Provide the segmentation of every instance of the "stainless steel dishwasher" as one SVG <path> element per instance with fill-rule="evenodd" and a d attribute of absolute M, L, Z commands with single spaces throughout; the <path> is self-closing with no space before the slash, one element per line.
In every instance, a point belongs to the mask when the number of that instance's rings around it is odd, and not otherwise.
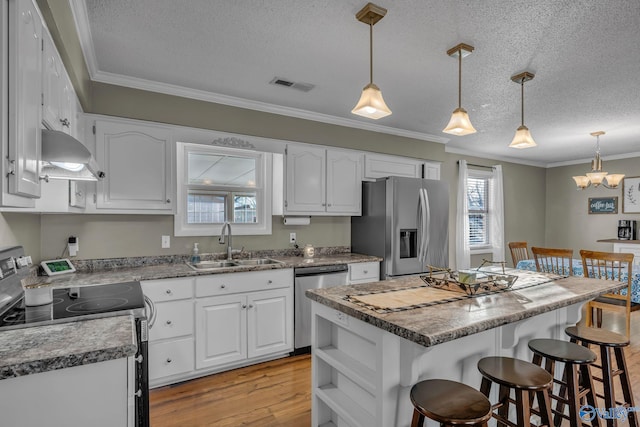
<path fill-rule="evenodd" d="M 298 354 L 308 352 L 311 344 L 311 300 L 305 296 L 306 290 L 311 289 L 328 288 L 347 284 L 348 267 L 345 263 L 340 265 L 334 265 L 318 266 L 295 268 L 295 274 L 294 297 L 295 304 L 294 317 L 294 353 Z"/>

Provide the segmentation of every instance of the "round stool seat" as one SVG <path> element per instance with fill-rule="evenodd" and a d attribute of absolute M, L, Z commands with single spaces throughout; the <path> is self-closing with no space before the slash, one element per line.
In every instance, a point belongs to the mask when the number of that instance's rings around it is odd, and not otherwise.
<path fill-rule="evenodd" d="M 534 339 L 528 342 L 529 348 L 535 353 L 547 358 L 564 363 L 577 364 L 586 364 L 593 363 L 597 357 L 594 352 L 583 346 L 571 342 L 552 339 Z"/>
<path fill-rule="evenodd" d="M 553 378 L 546 370 L 532 363 L 517 359 L 505 357 L 487 357 L 480 360 L 477 366 L 482 375 L 494 382 L 512 388 L 527 390 L 537 390 L 547 388 L 551 386 Z"/>
<path fill-rule="evenodd" d="M 630 342 L 627 337 L 617 333 L 603 329 L 581 326 L 573 326 L 565 329 L 565 333 L 571 337 L 582 342 L 601 346 L 614 347 L 623 347 L 628 346 Z"/>
<path fill-rule="evenodd" d="M 410 397 L 415 409 L 430 419 L 444 424 L 455 425 L 472 425 L 484 423 L 491 418 L 491 405 L 488 399 L 482 393 L 471 387 L 458 382 L 440 379 L 420 381 L 411 388 Z"/>

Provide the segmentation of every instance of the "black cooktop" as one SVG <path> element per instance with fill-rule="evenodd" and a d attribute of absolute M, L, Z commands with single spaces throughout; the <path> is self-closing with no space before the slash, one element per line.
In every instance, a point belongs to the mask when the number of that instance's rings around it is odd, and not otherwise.
<path fill-rule="evenodd" d="M 144 311 L 144 297 L 139 281 L 113 284 L 53 289 L 53 299 L 51 303 L 38 306 L 25 306 L 23 300 L 18 301 L 14 306 L 0 316 L 0 328 L 5 328 L 25 326 L 31 326 L 38 324 L 56 323 L 56 321 L 66 321 L 83 318 L 90 318 L 110 316 L 130 313 L 139 315 L 138 311 Z"/>

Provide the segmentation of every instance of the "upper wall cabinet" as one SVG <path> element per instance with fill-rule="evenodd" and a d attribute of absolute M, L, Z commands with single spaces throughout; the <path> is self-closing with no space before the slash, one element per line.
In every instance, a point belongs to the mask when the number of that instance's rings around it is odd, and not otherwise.
<path fill-rule="evenodd" d="M 9 31 L 8 35 L 9 53 L 8 91 L 9 93 L 7 166 L 8 170 L 3 175 L 8 177 L 8 194 L 31 198 L 40 197 L 40 170 L 41 136 L 40 128 L 41 118 L 41 60 L 43 25 L 37 8 L 32 0 L 16 0 L 9 2 Z"/>
<path fill-rule="evenodd" d="M 383 177 L 394 176 L 435 179 L 440 179 L 440 164 L 436 162 L 430 162 L 417 159 L 390 155 L 376 154 L 370 154 L 366 153 L 364 157 L 364 170 L 363 179 L 372 180 Z"/>
<path fill-rule="evenodd" d="M 285 191 L 284 214 L 295 215 L 361 215 L 361 155 L 353 152 L 308 146 L 288 145 L 285 156 Z"/>
<path fill-rule="evenodd" d="M 70 134 L 75 137 L 79 136 L 77 129 L 78 127 L 77 115 L 78 109 L 76 96 L 72 85 L 52 40 L 47 31 L 44 31 L 43 38 L 42 61 L 42 122 L 45 127 L 49 129 L 62 131 Z"/>
<path fill-rule="evenodd" d="M 157 211 L 159 213 L 171 213 L 175 207 L 174 198 L 173 145 L 171 129 L 167 127 L 125 122 L 106 121 L 100 120 L 95 122 L 96 128 L 96 157 L 106 174 L 105 180 L 97 182 L 96 209 Z"/>

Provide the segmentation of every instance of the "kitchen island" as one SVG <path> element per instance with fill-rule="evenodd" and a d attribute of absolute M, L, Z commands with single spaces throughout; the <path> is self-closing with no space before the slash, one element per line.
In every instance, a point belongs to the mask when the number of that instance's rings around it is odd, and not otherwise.
<path fill-rule="evenodd" d="M 478 388 L 481 378 L 476 366 L 479 359 L 486 356 L 498 355 L 530 360 L 532 356 L 526 344 L 533 338 L 567 339 L 563 329 L 580 321 L 581 307 L 585 302 L 605 293 L 623 288 L 626 284 L 579 277 L 563 277 L 508 269 L 507 274 L 518 275 L 517 281 L 509 291 L 467 296 L 462 293 L 434 290 L 451 294 L 449 298 L 424 302 L 416 300 L 411 307 L 399 307 L 390 303 L 391 309 L 378 305 L 366 304 L 368 297 L 374 296 L 391 301 L 401 292 L 425 288 L 424 280 L 416 276 L 361 285 L 307 291 L 307 295 L 313 302 L 313 321 L 312 426 L 354 426 L 405 427 L 410 425 L 412 410 L 409 394 L 412 385 L 422 379 L 441 378 L 459 381 Z"/>

